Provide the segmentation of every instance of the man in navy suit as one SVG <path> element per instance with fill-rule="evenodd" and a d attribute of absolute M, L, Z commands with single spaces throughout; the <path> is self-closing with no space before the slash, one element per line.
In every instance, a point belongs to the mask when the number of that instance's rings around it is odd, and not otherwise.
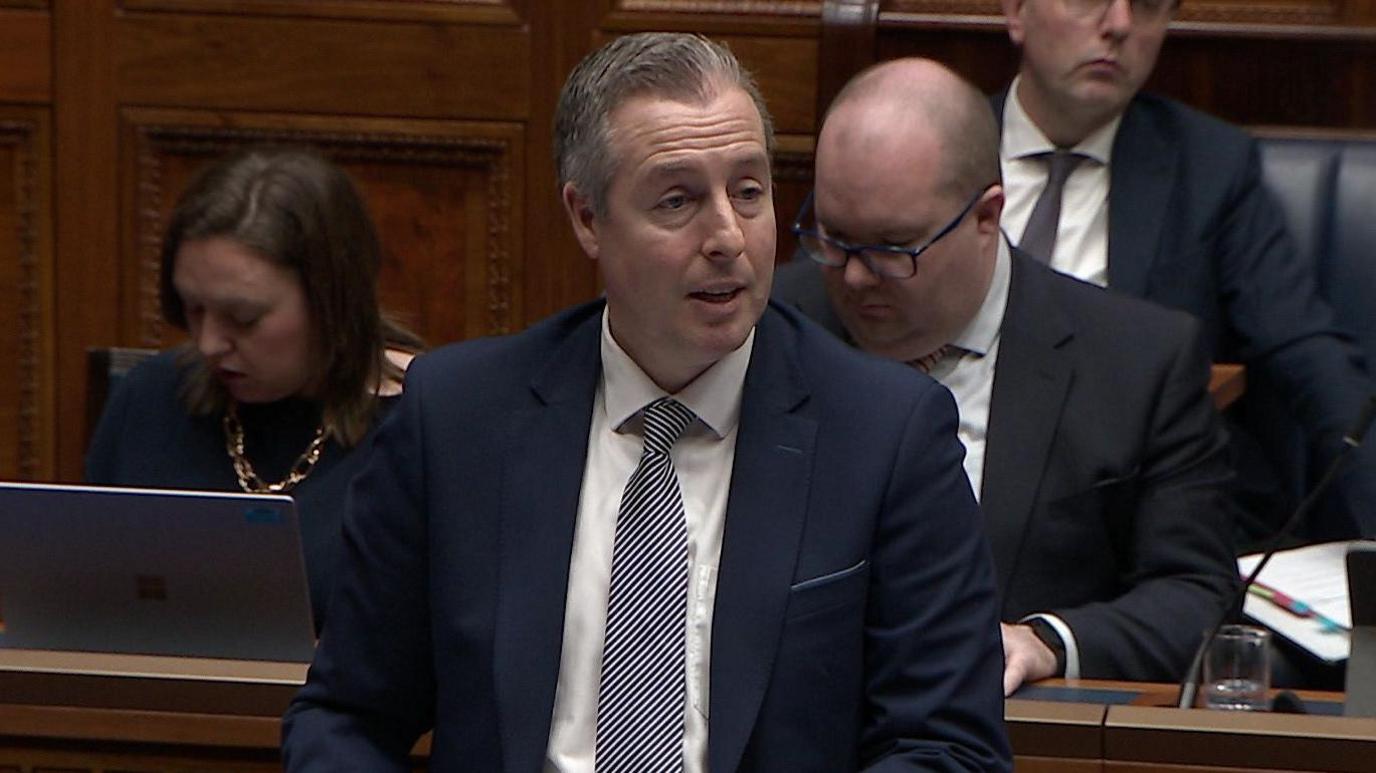
<path fill-rule="evenodd" d="M 1187 315 L 1116 295 L 1050 270 L 1008 243 L 998 227 L 1002 202 L 995 121 L 982 94 L 941 66 L 926 60 L 897 60 L 871 69 L 848 84 L 832 104 L 817 142 L 815 196 L 794 227 L 807 260 L 780 269 L 775 295 L 818 317 L 834 311 L 850 340 L 867 351 L 923 368 L 952 391 L 958 404 L 966 468 L 982 504 L 1001 589 L 1007 692 L 1031 680 L 1055 676 L 1169 681 L 1181 679 L 1202 632 L 1216 620 L 1237 580 L 1229 538 L 1232 516 L 1225 437 L 1207 392 L 1208 365 L 1199 343 L 1199 324 Z M 789 280 L 821 274 L 822 297 L 801 293 L 810 283 Z"/>
<path fill-rule="evenodd" d="M 1214 361 L 1242 362 L 1247 366 L 1248 394 L 1234 444 L 1257 518 L 1247 531 L 1250 538 L 1264 536 L 1293 505 L 1274 495 L 1275 469 L 1296 473 L 1289 435 L 1277 435 L 1274 416 L 1288 414 L 1302 426 L 1316 475 L 1336 454 L 1372 389 L 1356 346 L 1336 329 L 1332 312 L 1317 294 L 1314 267 L 1301 261 L 1286 231 L 1284 215 L 1263 183 L 1256 143 L 1241 130 L 1173 101 L 1138 92 L 1154 66 L 1177 2 L 1170 0 L 1003 0 L 1010 38 L 1021 48 L 1021 70 L 1008 91 L 993 98 L 1002 126 L 1001 154 L 1006 196 L 1003 227 L 1014 242 L 1022 245 L 1050 176 L 1052 151 L 1068 153 L 1072 161 L 1060 198 L 1059 220 L 1053 224 L 1049 254 L 1037 256 L 1057 269 L 1086 280 L 1191 313 L 1202 321 L 1207 350 Z M 1328 504 L 1303 529 L 1314 538 L 1376 536 L 1376 446 L 1363 449 Z"/>
<path fill-rule="evenodd" d="M 619 38 L 583 60 L 564 87 L 555 124 L 562 197 L 580 244 L 599 267 L 606 295 L 508 338 L 476 341 L 439 350 L 412 365 L 401 404 L 380 430 L 369 468 L 356 481 L 345 523 L 345 568 L 309 679 L 284 720 L 284 749 L 288 770 L 402 770 L 415 738 L 433 727 L 431 769 L 528 771 L 1007 770 L 1010 764 L 998 684 L 1002 664 L 992 564 L 962 463 L 950 393 L 910 370 L 856 353 L 788 310 L 768 305 L 775 246 L 770 171 L 771 128 L 757 89 L 726 49 L 694 35 L 643 34 Z M 665 411 L 683 420 L 667 431 Z"/>

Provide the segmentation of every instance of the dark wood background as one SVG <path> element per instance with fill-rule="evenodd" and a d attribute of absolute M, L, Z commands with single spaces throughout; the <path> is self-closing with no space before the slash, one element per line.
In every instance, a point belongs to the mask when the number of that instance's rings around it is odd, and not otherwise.
<path fill-rule="evenodd" d="M 758 75 L 780 131 L 778 219 L 783 232 L 808 189 L 816 107 L 857 67 L 876 59 L 915 53 L 943 59 L 988 90 L 1006 83 L 1017 62 L 995 2 L 975 0 L 262 0 L 0 0 L 0 370 L 0 479 L 79 479 L 84 449 L 85 349 L 98 345 L 165 346 L 173 339 L 156 314 L 156 254 L 164 218 L 191 172 L 227 148 L 263 139 L 315 143 L 346 167 L 362 185 L 386 243 L 383 298 L 435 343 L 515 330 L 598 291 L 593 265 L 578 252 L 559 209 L 550 154 L 553 104 L 565 74 L 594 45 L 614 35 L 649 29 L 696 30 L 725 40 Z M 1376 0 L 1185 0 L 1151 87 L 1245 125 L 1376 128 Z"/>

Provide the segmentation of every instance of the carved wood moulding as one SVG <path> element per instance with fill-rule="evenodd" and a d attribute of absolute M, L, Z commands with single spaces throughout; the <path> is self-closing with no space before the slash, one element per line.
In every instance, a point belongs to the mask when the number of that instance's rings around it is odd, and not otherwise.
<path fill-rule="evenodd" d="M 135 11 L 232 14 L 314 18 L 342 18 L 435 21 L 462 23 L 514 24 L 523 21 L 526 0 L 121 0 L 123 9 Z"/>
<path fill-rule="evenodd" d="M 1176 21 L 1230 24 L 1245 24 L 1322 26 L 1342 23 L 1341 3 L 1316 0 L 1308 2 L 1230 2 L 1226 0 L 1199 0 L 1184 4 L 1176 17 Z"/>
<path fill-rule="evenodd" d="M 383 290 L 385 306 L 389 276 L 406 291 L 434 296 L 420 308 L 396 308 L 407 322 L 431 312 L 443 316 L 443 321 L 429 320 L 432 343 L 468 335 L 507 334 L 517 326 L 520 237 L 522 131 L 518 125 L 414 122 L 428 126 L 445 123 L 445 131 L 425 131 L 425 127 L 381 129 L 287 126 L 307 122 L 300 117 L 281 117 L 274 126 L 198 125 L 205 114 L 187 121 L 145 120 L 150 117 L 131 110 L 126 116 L 126 134 L 132 137 L 132 180 L 121 185 L 134 202 L 125 209 L 127 222 L 134 223 L 135 237 L 124 241 L 136 264 L 137 344 L 154 347 L 166 344 L 158 297 L 160 250 L 166 218 L 193 170 L 236 148 L 263 143 L 310 145 L 346 169 L 367 197 L 370 181 L 360 179 L 360 172 L 374 171 L 385 180 L 372 188 L 407 197 L 397 207 L 427 200 L 425 189 L 404 189 L 413 179 L 417 186 L 446 184 L 449 197 L 436 206 L 449 208 L 423 212 L 410 219 L 405 211 L 388 221 L 374 201 L 371 210 L 384 245 Z M 423 268 L 443 272 L 444 278 L 400 268 L 391 261 L 387 226 L 416 242 L 424 242 L 433 226 L 457 223 L 463 244 L 428 245 L 437 251 Z M 482 285 L 468 287 L 466 298 L 482 305 L 480 310 L 464 309 L 463 299 L 446 293 L 448 279 Z M 396 262 L 421 261 L 413 252 L 397 256 Z M 452 318 L 460 310 L 465 319 Z"/>
<path fill-rule="evenodd" d="M 41 176 L 37 147 L 40 126 L 35 122 L 0 116 L 0 148 L 13 159 L 8 182 L 14 192 L 13 222 L 16 226 L 8 236 L 13 239 L 12 252 L 16 259 L 13 274 L 18 279 L 10 291 L 17 304 L 17 329 L 3 333 L 13 337 L 14 357 L 6 366 L 12 368 L 14 386 L 18 399 L 15 404 L 14 469 L 1 471 L 5 475 L 13 474 L 22 479 L 34 479 L 39 471 L 40 444 L 38 437 L 42 398 L 42 368 L 45 289 L 43 279 L 45 272 L 40 248 L 42 223 L 41 210 L 43 197 L 47 195 Z M 0 256 L 12 250 L 0 246 Z"/>
<path fill-rule="evenodd" d="M 733 14 L 758 16 L 819 17 L 823 3 L 818 0 L 619 0 L 614 3 L 616 10 L 633 13 Z"/>
<path fill-rule="evenodd" d="M 1236 0 L 1189 0 L 1183 3 L 1176 15 L 1176 22 L 1196 23 L 1322 26 L 1338 24 L 1342 21 L 1342 0 L 1295 0 L 1291 2 L 1248 2 Z M 1003 13 L 999 0 L 886 0 L 881 6 L 879 21 L 881 27 L 921 26 L 931 21 L 920 17 L 944 16 L 967 20 L 972 24 L 982 23 L 1002 29 Z"/>

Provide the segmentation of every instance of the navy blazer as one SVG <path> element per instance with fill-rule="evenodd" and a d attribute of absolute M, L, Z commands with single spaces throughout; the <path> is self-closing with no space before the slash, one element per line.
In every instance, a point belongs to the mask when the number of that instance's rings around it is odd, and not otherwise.
<path fill-rule="evenodd" d="M 1313 267 L 1300 259 L 1286 228 L 1284 213 L 1264 184 L 1256 141 L 1240 129 L 1174 101 L 1139 93 L 1127 107 L 1113 145 L 1109 190 L 1108 282 L 1114 290 L 1189 312 L 1202 321 L 1204 343 L 1213 361 L 1242 362 L 1248 367 L 1248 393 L 1275 394 L 1303 429 L 1316 463 L 1325 466 L 1343 445 L 1341 439 L 1359 415 L 1372 388 L 1359 349 L 1336 326 L 1331 310 L 1318 294 Z M 1358 462 L 1341 480 L 1336 495 L 1322 514 L 1316 513 L 1305 531 L 1316 537 L 1376 536 L 1376 446 L 1362 450 Z M 1245 429 L 1269 448 L 1273 464 L 1287 464 L 1278 440 L 1266 414 L 1246 420 Z M 1006 91 L 991 98 L 1001 123 Z"/>
<path fill-rule="evenodd" d="M 711 771 L 966 770 L 1008 770 L 1010 754 L 1002 725 L 1001 662 L 992 562 L 962 467 L 953 401 L 945 390 L 905 368 L 855 353 L 795 314 L 771 306 L 760 321 L 744 389 L 719 572 L 710 662 L 709 763 Z M 600 359 L 601 301 L 567 311 L 518 335 L 446 347 L 415 361 L 400 405 L 380 431 L 369 468 L 356 481 L 345 523 L 344 571 L 310 676 L 284 720 L 284 749 L 288 770 L 407 770 L 404 755 L 419 734 L 433 726 L 432 770 L 541 771 L 547 747 L 560 662 L 568 570 Z"/>
<path fill-rule="evenodd" d="M 1082 677 L 1162 681 L 1181 679 L 1202 631 L 1214 622 L 1236 580 L 1230 533 L 1235 512 L 1225 437 L 1207 392 L 1208 365 L 1200 343 L 1200 324 L 1187 315 L 1109 292 L 1050 270 L 1014 247 L 1009 290 L 990 401 L 981 500 L 999 579 L 1003 620 L 1014 622 L 1034 612 L 1052 612 L 1066 621 L 1076 635 Z M 817 267 L 797 260 L 777 270 L 774 296 L 843 333 L 827 298 Z"/>

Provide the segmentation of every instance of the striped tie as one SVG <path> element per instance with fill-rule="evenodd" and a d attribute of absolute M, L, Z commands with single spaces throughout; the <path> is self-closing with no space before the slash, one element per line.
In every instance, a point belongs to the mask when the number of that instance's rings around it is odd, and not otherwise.
<path fill-rule="evenodd" d="M 644 442 L 643 454 L 625 489 L 616 525 L 596 727 L 595 764 L 598 773 L 682 770 L 685 698 L 685 629 L 688 580 L 687 530 L 680 489 L 669 451 L 675 441 L 696 415 L 667 396 L 652 403 L 643 410 Z"/>

